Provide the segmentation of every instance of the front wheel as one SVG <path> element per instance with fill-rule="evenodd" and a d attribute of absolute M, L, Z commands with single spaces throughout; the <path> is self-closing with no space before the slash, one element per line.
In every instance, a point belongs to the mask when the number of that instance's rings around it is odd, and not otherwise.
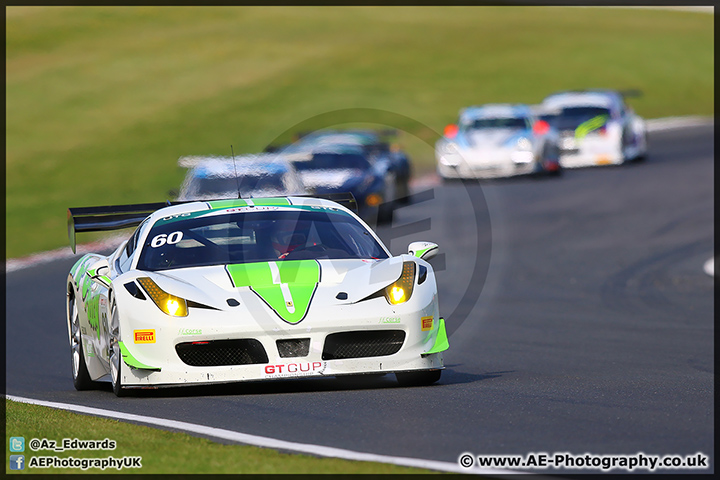
<path fill-rule="evenodd" d="M 114 298 L 111 298 L 111 314 L 110 341 L 110 373 L 113 391 L 117 397 L 125 396 L 126 392 L 122 385 L 122 375 L 121 371 L 122 359 L 121 351 L 119 345 L 119 322 L 116 304 L 115 303 Z"/>
<path fill-rule="evenodd" d="M 85 360 L 82 341 L 77 304 L 73 296 L 71 294 L 68 298 L 69 305 L 70 340 L 72 367 L 73 383 L 76 390 L 80 391 L 94 388 L 95 384 L 90 377 Z"/>
<path fill-rule="evenodd" d="M 440 370 L 430 370 L 428 371 L 404 372 L 399 372 L 395 374 L 399 384 L 402 386 L 427 386 L 436 382 L 440 379 L 442 371 Z"/>

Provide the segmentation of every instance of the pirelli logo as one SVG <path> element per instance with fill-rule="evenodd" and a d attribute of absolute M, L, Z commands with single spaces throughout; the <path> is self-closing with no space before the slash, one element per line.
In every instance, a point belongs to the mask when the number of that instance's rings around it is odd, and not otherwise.
<path fill-rule="evenodd" d="M 433 316 L 428 316 L 426 317 L 422 317 L 421 320 L 421 330 L 424 331 L 428 331 L 432 329 L 433 325 Z"/>
<path fill-rule="evenodd" d="M 134 343 L 138 344 L 143 343 L 156 343 L 155 336 L 155 329 L 149 329 L 147 330 L 134 330 Z"/>

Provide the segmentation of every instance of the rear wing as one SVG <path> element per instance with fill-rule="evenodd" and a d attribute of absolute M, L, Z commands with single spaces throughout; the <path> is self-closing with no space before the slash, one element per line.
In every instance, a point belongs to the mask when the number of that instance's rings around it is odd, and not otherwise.
<path fill-rule="evenodd" d="M 311 194 L 303 195 L 292 195 L 291 197 L 324 199 L 332 201 L 341 205 L 357 214 L 358 210 L 357 202 L 354 196 L 351 192 L 343 192 L 341 193 Z"/>
<path fill-rule="evenodd" d="M 76 232 L 108 231 L 138 226 L 148 215 L 159 209 L 170 205 L 170 201 L 165 203 L 151 203 L 127 205 L 68 208 L 67 215 L 68 233 L 71 250 L 76 253 Z"/>
<path fill-rule="evenodd" d="M 71 249 L 76 254 L 76 233 L 81 232 L 109 231 L 137 226 L 152 213 L 162 208 L 169 206 L 195 202 L 210 202 L 215 200 L 185 200 L 187 201 L 164 202 L 110 206 L 80 207 L 68 208 L 67 215 L 68 236 Z M 291 197 L 317 198 L 333 201 L 357 213 L 358 212 L 357 203 L 352 193 L 335 193 L 308 195 L 292 195 Z M 257 201 L 258 197 L 251 200 Z"/>

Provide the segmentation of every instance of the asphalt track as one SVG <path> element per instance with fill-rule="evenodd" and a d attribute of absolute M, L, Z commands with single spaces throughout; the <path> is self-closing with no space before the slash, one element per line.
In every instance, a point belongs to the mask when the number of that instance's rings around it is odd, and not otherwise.
<path fill-rule="evenodd" d="M 398 211 L 393 228 L 379 231 L 395 254 L 402 253 L 411 239 L 437 241 L 445 255 L 436 260 L 441 311 L 447 318 L 451 349 L 445 355 L 446 370 L 437 386 L 400 389 L 391 375 L 363 383 L 337 378 L 142 391 L 128 398 L 116 398 L 109 388 L 77 393 L 72 386 L 64 309 L 64 280 L 75 259 L 61 260 L 7 273 L 6 390 L 8 394 L 178 420 L 290 441 L 400 457 L 456 462 L 461 453 L 519 455 L 538 453 L 691 455 L 700 452 L 710 456 L 710 473 L 714 471 L 714 317 L 713 278 L 703 272 L 703 265 L 714 252 L 714 127 L 710 125 L 652 132 L 648 161 L 616 167 L 569 170 L 560 178 L 503 180 L 471 185 L 462 183 L 424 188 L 420 202 Z"/>

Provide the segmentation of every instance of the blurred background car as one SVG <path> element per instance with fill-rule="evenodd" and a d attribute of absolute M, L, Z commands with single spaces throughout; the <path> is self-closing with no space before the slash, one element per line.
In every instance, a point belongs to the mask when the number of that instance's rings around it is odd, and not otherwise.
<path fill-rule="evenodd" d="M 349 129 L 345 130 L 329 129 L 323 129 L 307 133 L 299 134 L 297 141 L 290 145 L 280 146 L 270 146 L 265 150 L 276 152 L 281 150 L 286 153 L 303 151 L 313 147 L 336 144 L 349 145 L 355 145 L 363 149 L 364 153 L 374 162 L 389 162 L 388 173 L 392 173 L 395 178 L 394 198 L 396 202 L 406 204 L 409 200 L 409 184 L 412 172 L 410 159 L 407 153 L 401 149 L 398 143 L 394 141 L 398 130 L 390 129 L 381 130 L 363 129 Z"/>
<path fill-rule="evenodd" d="M 486 104 L 481 106 L 473 106 L 461 110 L 458 123 L 449 125 L 445 129 L 444 136 L 436 144 L 435 151 L 438 175 L 443 179 L 464 178 L 486 178 L 545 173 L 560 174 L 558 136 L 556 131 L 546 122 L 537 118 L 534 109 L 524 104 Z"/>
<path fill-rule="evenodd" d="M 639 96 L 639 91 L 622 92 L 606 89 L 557 92 L 546 97 L 541 104 L 546 111 L 544 117 L 560 134 L 560 164 L 567 168 L 598 165 L 621 164 L 628 161 L 645 159 L 647 152 L 647 138 L 645 121 L 625 102 L 625 96 Z"/>
<path fill-rule="evenodd" d="M 276 155 L 259 154 L 233 157 L 181 157 L 178 161 L 179 166 L 189 169 L 178 194 L 177 200 L 207 200 L 211 199 L 261 197 L 281 195 L 300 195 L 310 193 L 303 183 L 300 177 L 290 162 Z"/>
<path fill-rule="evenodd" d="M 359 145 L 335 144 L 323 144 L 321 145 L 306 145 L 307 150 L 298 150 L 291 153 L 283 152 L 284 157 L 288 159 L 297 170 L 305 186 L 317 194 L 342 193 L 351 192 L 356 200 L 360 216 L 370 223 L 390 223 L 393 219 L 395 192 L 395 177 L 391 170 L 388 158 L 371 158 Z"/>

